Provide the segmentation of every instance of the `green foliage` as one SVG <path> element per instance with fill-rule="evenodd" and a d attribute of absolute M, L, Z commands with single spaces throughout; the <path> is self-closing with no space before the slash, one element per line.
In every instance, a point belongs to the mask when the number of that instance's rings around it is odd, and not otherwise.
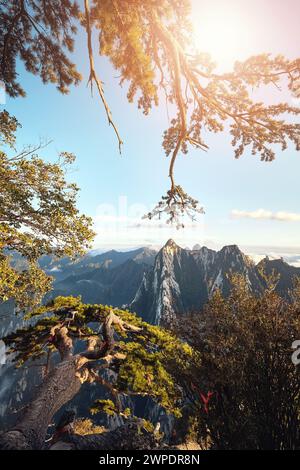
<path fill-rule="evenodd" d="M 112 416 L 117 413 L 117 411 L 115 403 L 111 400 L 100 399 L 95 401 L 93 405 L 90 409 L 91 414 L 93 415 L 98 413 L 103 412 L 110 416 Z"/>
<path fill-rule="evenodd" d="M 102 412 L 105 413 L 110 416 L 117 414 L 127 419 L 131 416 L 131 409 L 129 408 L 125 408 L 124 410 L 120 410 L 116 404 L 112 400 L 108 399 L 97 399 L 99 400 L 95 400 L 95 401 L 90 409 L 90 412 L 92 415 L 97 414 Z"/>
<path fill-rule="evenodd" d="M 193 349 L 188 345 L 166 330 L 146 323 L 140 318 L 126 310 L 114 309 L 114 314 L 130 325 L 141 328 L 138 332 L 123 331 L 117 325 L 115 329 L 117 342 L 115 346 L 115 351 L 118 355 L 112 370 L 117 374 L 116 381 L 108 386 L 113 393 L 112 400 L 96 401 L 91 411 L 95 413 L 103 410 L 111 414 L 117 412 L 124 416 L 128 415 L 128 410 L 120 410 L 115 399 L 117 393 L 151 396 L 169 412 L 179 416 L 183 396 L 175 378 L 177 371 L 183 368 L 189 369 L 189 363 L 195 361 Z M 19 330 L 2 339 L 14 355 L 14 362 L 19 366 L 29 359 L 34 360 L 47 356 L 48 351 L 54 352 L 55 348 L 49 340 L 52 328 L 56 325 L 68 325 L 68 334 L 75 344 L 77 340 L 88 342 L 91 337 L 99 338 L 98 328 L 94 330 L 88 325 L 93 322 L 102 324 L 109 315 L 111 307 L 107 306 L 83 304 L 79 298 L 67 297 L 58 297 L 47 305 L 34 310 L 27 318 L 35 319 L 35 324 Z"/>
<path fill-rule="evenodd" d="M 193 422 L 193 430 L 197 429 L 198 441 L 217 449 L 295 449 L 300 447 L 300 390 L 299 373 L 291 358 L 293 341 L 299 338 L 300 326 L 299 280 L 296 281 L 293 300 L 290 304 L 275 293 L 273 279 L 267 279 L 268 287 L 261 296 L 257 297 L 250 292 L 246 280 L 241 276 L 234 275 L 231 280 L 233 285 L 230 297 L 224 300 L 218 290 L 201 315 L 204 321 L 200 327 L 198 314 L 185 320 L 176 331 L 180 336 L 188 339 L 192 347 L 199 353 L 202 360 L 191 368 L 192 374 L 181 379 L 193 406 L 190 412 Z M 203 399 L 207 398 L 209 392 L 212 392 L 206 408 Z M 181 380 L 179 374 L 177 380 Z"/>
<path fill-rule="evenodd" d="M 153 424 L 149 421 L 144 419 L 143 421 L 143 425 L 144 429 L 148 431 L 149 433 L 153 433 L 154 432 L 154 428 Z"/>
<path fill-rule="evenodd" d="M 35 306 L 39 304 L 45 292 L 50 289 L 51 279 L 39 268 L 38 258 L 45 254 L 56 256 L 69 256 L 73 257 L 84 253 L 89 246 L 94 234 L 91 229 L 91 218 L 79 214 L 76 204 L 78 189 L 76 185 L 68 183 L 66 179 L 66 169 L 74 160 L 74 155 L 65 152 L 61 153 L 56 163 L 48 163 L 41 159 L 36 152 L 39 148 L 28 148 L 15 155 L 10 156 L 0 149 L 0 177 L 1 181 L 0 196 L 0 302 L 14 297 L 20 308 Z M 16 119 L 4 111 L 0 113 L 0 142 L 9 152 L 13 151 L 16 140 L 16 131 L 19 125 Z M 22 259 L 19 267 L 14 258 L 10 257 L 10 251 Z"/>
<path fill-rule="evenodd" d="M 99 53 L 107 56 L 120 73 L 121 85 L 125 80 L 130 84 L 127 96 L 130 102 L 137 95 L 138 107 L 148 114 L 151 107 L 158 104 L 158 97 L 162 95 L 170 106 L 175 105 L 175 112 L 169 128 L 164 134 L 163 147 L 170 160 L 169 174 L 171 181 L 170 189 L 157 206 L 147 215 L 150 219 L 167 213 L 169 223 L 174 221 L 179 229 L 182 225 L 181 217 L 186 214 L 192 218 L 203 211 L 196 200 L 190 196 L 175 182 L 174 171 L 174 164 L 180 152 L 187 153 L 190 145 L 207 151 L 205 140 L 204 128 L 214 133 L 222 132 L 229 127 L 236 158 L 241 157 L 248 147 L 253 155 L 259 155 L 262 161 L 272 161 L 275 157 L 274 145 L 278 145 L 282 150 L 286 150 L 289 140 L 299 150 L 300 125 L 286 118 L 289 113 L 293 119 L 300 114 L 300 108 L 285 102 L 273 105 L 253 100 L 253 88 L 272 85 L 278 86 L 287 86 L 293 95 L 299 91 L 300 63 L 299 59 L 289 61 L 282 56 L 272 57 L 266 53 L 251 58 L 242 63 L 237 62 L 232 73 L 218 74 L 216 68 L 209 55 L 199 52 L 193 44 L 190 17 L 190 1 L 154 0 L 147 2 L 136 0 L 132 9 L 132 0 L 111 2 L 94 0 L 92 11 L 93 24 L 99 31 Z"/>
<path fill-rule="evenodd" d="M 82 436 L 94 434 L 100 434 L 106 431 L 105 427 L 94 425 L 94 423 L 89 419 L 77 419 L 74 423 L 74 425 L 73 430 L 75 434 L 83 435 Z"/>
<path fill-rule="evenodd" d="M 99 38 L 99 53 L 108 57 L 116 69 L 120 71 L 120 85 L 127 81 L 129 85 L 127 97 L 131 103 L 138 94 L 138 107 L 142 109 L 144 113 L 148 114 L 152 106 L 159 103 L 158 93 L 160 85 L 160 78 L 156 72 L 168 62 L 164 51 L 157 42 L 155 35 L 154 15 L 159 14 L 163 21 L 168 22 L 169 27 L 173 29 L 176 36 L 184 42 L 184 37 L 189 35 L 188 28 L 190 24 L 187 19 L 190 8 L 190 2 L 186 0 L 182 1 L 166 0 L 161 1 L 151 0 L 147 2 L 136 0 L 133 7 L 132 1 L 121 2 L 117 1 L 112 2 L 108 0 L 103 1 L 93 0 L 92 4 L 91 13 L 95 27 L 100 31 Z"/>
<path fill-rule="evenodd" d="M 155 75 L 152 63 L 152 50 L 150 41 L 146 41 L 145 32 L 145 28 L 149 29 L 144 12 L 148 10 L 152 7 L 144 2 L 137 2 L 134 8 L 129 3 L 125 2 L 121 5 L 117 2 L 113 2 L 106 0 L 102 2 L 95 1 L 91 13 L 96 26 L 101 32 L 101 40 L 99 37 L 99 50 L 100 54 L 105 55 L 110 59 L 115 68 L 120 70 L 121 74 L 121 85 L 125 80 L 130 82 L 127 98 L 131 103 L 138 90 L 141 94 L 138 100 L 138 106 L 143 109 L 145 114 L 149 112 L 152 102 L 158 104 L 157 87 L 155 84 Z"/>
<path fill-rule="evenodd" d="M 163 359 L 160 353 L 150 353 L 144 346 L 134 343 L 127 343 L 122 347 L 122 351 L 127 355 L 127 361 L 120 365 L 117 384 L 119 391 L 130 389 L 135 394 L 149 395 L 158 399 L 163 407 L 169 410 L 173 407 L 179 397 L 179 393 L 173 380 L 161 361 Z M 178 410 L 174 408 L 173 412 L 178 414 Z"/>
<path fill-rule="evenodd" d="M 74 49 L 74 35 L 76 31 L 75 22 L 79 12 L 76 2 L 65 0 L 53 0 L 41 1 L 9 0 L 1 3 L 0 12 L 0 21 L 1 25 L 0 40 L 1 59 L 0 64 L 0 75 L 5 84 L 8 94 L 13 97 L 20 96 L 25 96 L 25 92 L 18 81 L 18 74 L 16 68 L 16 58 L 22 61 L 27 71 L 40 76 L 44 83 L 54 83 L 60 92 L 67 93 L 71 84 L 76 84 L 82 79 L 75 66 L 66 55 Z"/>

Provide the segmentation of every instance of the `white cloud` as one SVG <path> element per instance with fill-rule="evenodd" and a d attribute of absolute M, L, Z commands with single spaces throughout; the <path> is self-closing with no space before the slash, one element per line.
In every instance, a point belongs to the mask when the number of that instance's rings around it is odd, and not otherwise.
<path fill-rule="evenodd" d="M 300 246 L 269 246 L 241 245 L 240 247 L 242 251 L 253 259 L 257 263 L 267 256 L 273 260 L 282 258 L 287 263 L 296 267 L 300 267 Z"/>
<path fill-rule="evenodd" d="M 170 238 L 175 239 L 177 243 L 184 247 L 187 246 L 192 246 L 196 243 L 202 243 L 205 239 L 205 231 L 204 216 L 198 216 L 196 221 L 192 221 L 186 216 L 183 221 L 185 228 L 181 230 L 177 230 L 175 225 L 167 224 L 165 217 L 160 220 L 154 220 L 144 219 L 143 216 L 151 211 L 153 205 L 147 205 L 139 203 L 129 203 L 127 196 L 124 195 L 119 197 L 116 204 L 108 203 L 102 203 L 98 205 L 94 219 L 94 229 L 97 235 L 94 244 L 94 248 L 99 250 L 112 249 L 128 249 L 143 246 L 156 246 L 160 247 Z"/>
<path fill-rule="evenodd" d="M 118 249 L 127 249 L 139 246 L 149 246 L 149 245 L 161 247 L 169 238 L 175 239 L 177 243 L 183 247 L 189 246 L 193 246 L 196 242 L 202 244 L 205 239 L 205 227 L 203 219 L 196 222 L 186 220 L 185 229 L 177 230 L 175 226 L 166 224 L 165 220 L 150 220 L 139 217 L 122 216 L 114 215 L 98 215 L 94 217 L 94 228 L 97 234 L 95 239 L 94 248 L 109 249 L 113 248 Z"/>
<path fill-rule="evenodd" d="M 288 222 L 300 222 L 300 213 L 293 213 L 282 211 L 274 212 L 263 209 L 259 209 L 254 211 L 244 211 L 235 209 L 231 211 L 231 217 L 237 219 L 246 218 L 260 220 L 258 219 L 269 220 L 274 220 Z"/>
<path fill-rule="evenodd" d="M 251 257 L 256 264 L 266 257 L 267 256 L 272 260 L 276 260 L 281 258 L 287 263 L 295 267 L 299 268 L 300 266 L 300 254 L 290 255 L 292 254 L 281 252 L 280 253 L 269 251 L 266 247 L 266 251 L 264 252 L 259 253 L 247 252 L 247 255 Z"/>

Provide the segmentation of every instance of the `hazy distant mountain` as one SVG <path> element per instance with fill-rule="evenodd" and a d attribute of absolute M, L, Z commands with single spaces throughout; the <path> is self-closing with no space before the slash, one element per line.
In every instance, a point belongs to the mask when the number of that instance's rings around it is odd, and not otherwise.
<path fill-rule="evenodd" d="M 149 269 L 154 260 L 155 253 L 151 250 L 145 249 L 141 249 L 125 253 L 113 251 L 92 257 L 87 262 L 83 261 L 74 268 L 70 265 L 61 268 L 60 276 L 55 279 L 53 291 L 47 296 L 52 298 L 58 295 L 72 295 L 76 296 L 81 295 L 83 302 L 92 303 L 99 303 L 117 306 L 121 306 L 130 302 L 133 298 L 142 280 L 144 275 Z"/>
<path fill-rule="evenodd" d="M 84 274 L 95 269 L 108 268 L 114 268 L 131 259 L 137 263 L 143 263 L 147 265 L 152 265 L 154 261 L 157 252 L 155 250 L 148 248 L 141 248 L 126 252 L 122 252 L 113 250 L 94 256 L 90 253 L 74 261 L 67 258 L 57 260 L 49 256 L 44 256 L 40 258 L 39 263 L 43 270 L 48 274 L 54 277 L 58 282 L 70 276 Z"/>

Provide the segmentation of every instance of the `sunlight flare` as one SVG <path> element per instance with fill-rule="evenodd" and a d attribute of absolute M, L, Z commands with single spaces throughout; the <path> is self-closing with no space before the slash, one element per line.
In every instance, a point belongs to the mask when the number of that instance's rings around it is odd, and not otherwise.
<path fill-rule="evenodd" d="M 199 51 L 209 53 L 213 61 L 215 61 L 220 68 L 228 68 L 232 66 L 236 59 L 243 59 L 251 54 L 255 40 L 253 30 L 250 26 L 250 22 L 246 15 L 245 11 L 238 8 L 237 3 L 232 1 L 226 2 L 214 1 L 199 5 L 195 3 L 194 13 L 193 17 L 194 33 L 196 46 Z"/>

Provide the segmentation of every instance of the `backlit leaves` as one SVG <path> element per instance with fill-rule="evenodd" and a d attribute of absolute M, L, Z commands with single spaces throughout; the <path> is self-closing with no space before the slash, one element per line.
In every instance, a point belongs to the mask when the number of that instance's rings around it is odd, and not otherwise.
<path fill-rule="evenodd" d="M 66 169 L 74 159 L 74 155 L 63 152 L 56 163 L 46 162 L 37 155 L 37 149 L 28 148 L 16 155 L 9 156 L 4 151 L 0 152 L 0 178 L 1 182 L 0 193 L 0 300 L 5 301 L 13 297 L 21 308 L 38 304 L 46 291 L 51 287 L 50 278 L 44 274 L 38 265 L 38 258 L 45 254 L 56 256 L 76 256 L 82 254 L 90 245 L 93 235 L 91 228 L 91 219 L 79 213 L 76 204 L 78 189 L 75 185 L 67 182 L 65 176 Z M 2 143 L 9 147 L 15 146 L 15 132 L 18 126 L 18 122 L 5 111 L 0 114 L 0 132 Z M 17 253 L 20 258 L 19 266 L 14 259 L 9 256 L 11 252 Z"/>

